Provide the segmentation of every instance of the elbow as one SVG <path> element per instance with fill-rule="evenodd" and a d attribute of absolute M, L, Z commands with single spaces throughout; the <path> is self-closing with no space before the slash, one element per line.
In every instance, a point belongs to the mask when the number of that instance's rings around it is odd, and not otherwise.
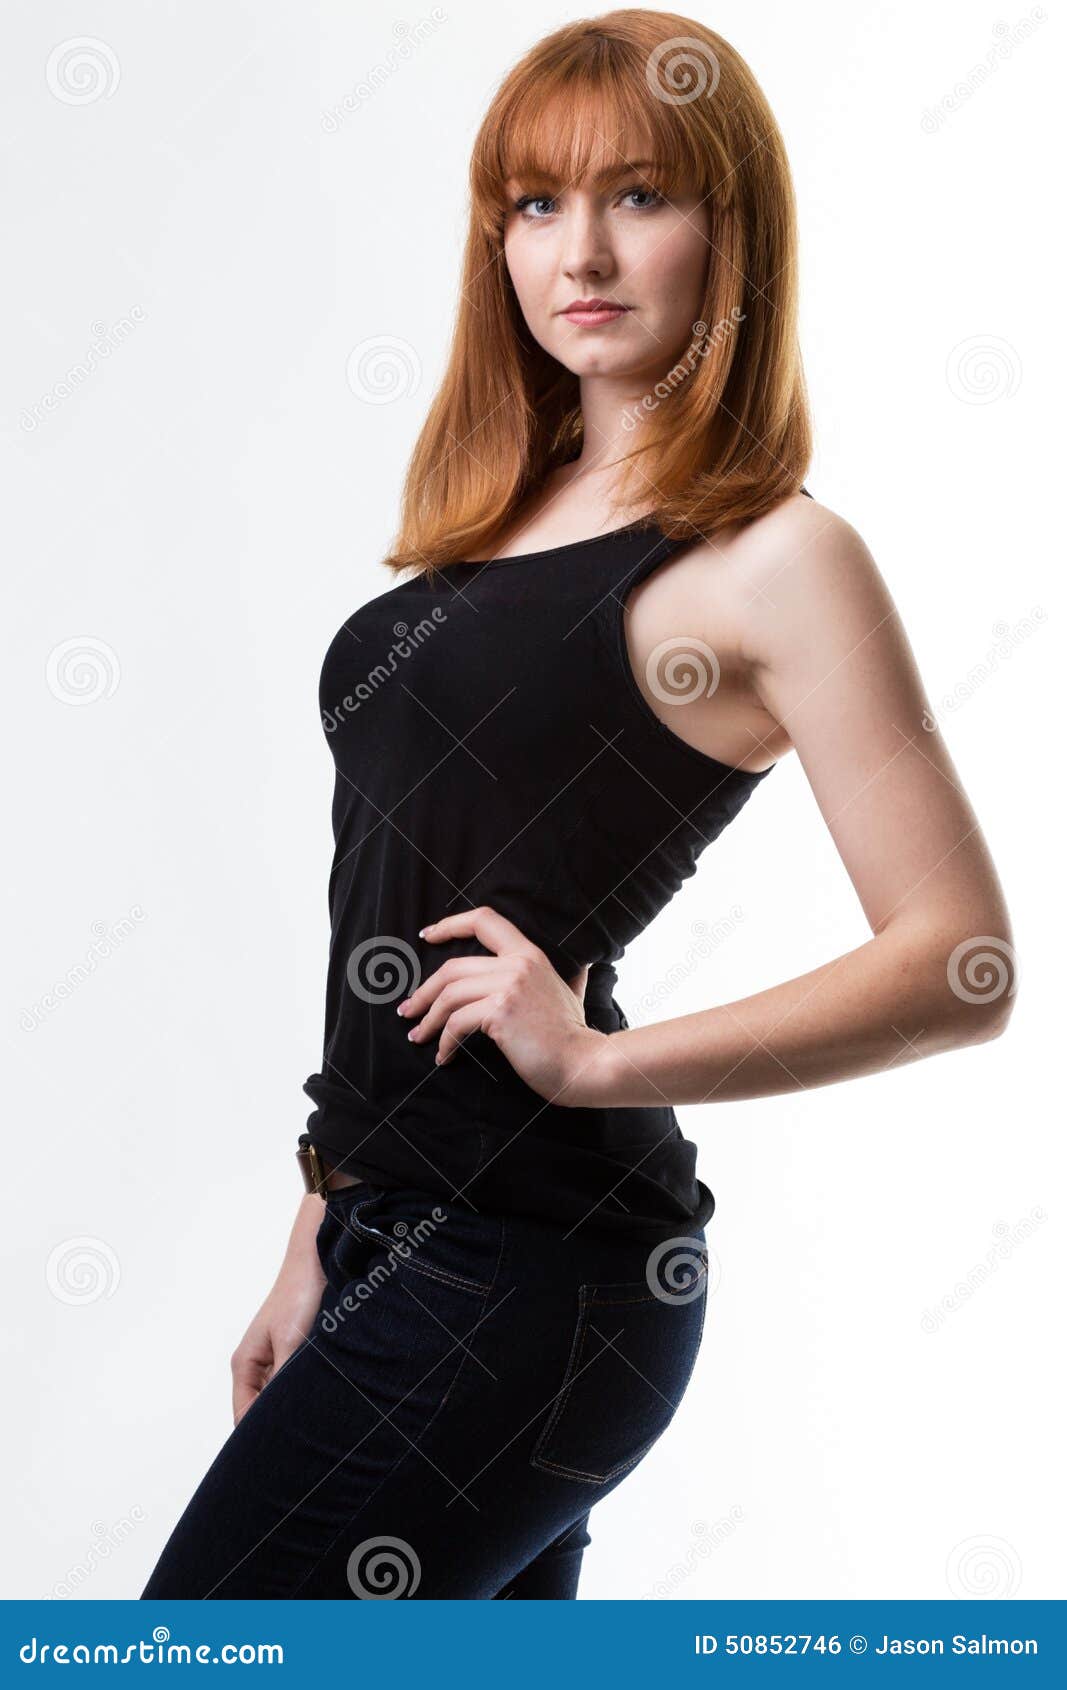
<path fill-rule="evenodd" d="M 983 937 L 964 940 L 951 950 L 946 971 L 945 1011 L 953 1042 L 959 1045 L 982 1044 L 1002 1036 L 1007 1029 L 1016 1001 L 1016 959 L 1012 945 L 1006 940 Z"/>

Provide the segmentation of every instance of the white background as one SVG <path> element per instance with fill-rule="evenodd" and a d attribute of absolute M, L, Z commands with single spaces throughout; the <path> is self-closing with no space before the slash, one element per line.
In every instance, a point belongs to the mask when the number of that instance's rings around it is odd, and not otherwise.
<path fill-rule="evenodd" d="M 442 370 L 456 294 L 469 144 L 498 79 L 536 38 L 580 11 L 450 0 L 416 49 L 334 125 L 324 122 L 429 12 L 333 3 L 21 4 L 4 11 L 5 561 L 16 592 L 5 617 L 8 750 L 5 1244 L 10 1363 L 3 1398 L 6 1511 L 4 1596 L 132 1597 L 230 1425 L 228 1356 L 274 1274 L 299 1194 L 292 1147 L 310 1109 L 300 1085 L 321 1059 L 332 767 L 315 700 L 321 656 L 343 617 L 393 583 L 379 564 L 393 534 L 403 467 Z M 819 439 L 808 488 L 860 529 L 886 575 L 1010 902 L 1019 957 L 1018 1007 L 1004 1039 L 835 1088 L 679 1112 L 719 1203 L 710 1234 L 718 1284 L 692 1386 L 668 1435 L 593 1516 L 582 1598 L 1061 1596 L 1064 1540 L 1053 1425 L 1063 1300 L 1060 905 L 1057 741 L 1063 454 L 1052 117 L 1062 100 L 1059 21 L 1052 7 L 982 82 L 972 72 L 1028 13 L 955 4 L 826 4 L 803 10 L 762 0 L 699 12 L 744 53 L 778 114 L 795 173 L 800 213 L 804 351 Z M 857 902 L 795 758 L 782 763 L 622 967 L 619 1001 L 634 1006 L 685 957 L 693 922 L 743 913 L 732 935 L 670 995 L 664 1016 L 736 998 L 812 968 L 869 937 Z M 415 348 L 422 379 L 391 405 L 361 402 L 345 380 L 352 348 L 382 334 Z M 85 35 L 103 44 L 104 93 L 88 102 L 60 96 L 52 50 Z M 109 693 L 71 704 L 53 653 L 89 641 Z M 127 937 L 51 1010 L 28 1019 L 103 932 L 138 910 Z M 103 333 L 110 356 L 64 395 L 64 381 Z M 972 1271 L 1004 1238 L 1010 1246 L 985 1284 Z M 86 1238 L 87 1279 L 72 1278 L 71 1241 Z"/>

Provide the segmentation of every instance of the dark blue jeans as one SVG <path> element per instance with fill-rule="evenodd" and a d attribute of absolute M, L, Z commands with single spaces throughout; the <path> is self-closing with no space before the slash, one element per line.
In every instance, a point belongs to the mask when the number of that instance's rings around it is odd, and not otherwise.
<path fill-rule="evenodd" d="M 486 1215 L 414 1190 L 363 1183 L 329 1195 L 317 1243 L 327 1281 L 315 1325 L 230 1434 L 179 1521 L 143 1593 L 143 1598 L 574 1599 L 591 1507 L 631 1472 L 670 1423 L 686 1388 L 701 1340 L 707 1296 L 707 1255 L 702 1228 L 654 1246 L 518 1215 Z"/>

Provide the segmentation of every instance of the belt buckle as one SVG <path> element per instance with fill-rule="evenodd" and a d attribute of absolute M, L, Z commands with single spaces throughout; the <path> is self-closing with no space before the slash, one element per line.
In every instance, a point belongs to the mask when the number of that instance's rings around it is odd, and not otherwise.
<path fill-rule="evenodd" d="M 313 1143 L 309 1142 L 301 1145 L 296 1154 L 300 1163 L 306 1192 L 322 1196 L 325 1190 L 328 1171 L 318 1147 Z"/>

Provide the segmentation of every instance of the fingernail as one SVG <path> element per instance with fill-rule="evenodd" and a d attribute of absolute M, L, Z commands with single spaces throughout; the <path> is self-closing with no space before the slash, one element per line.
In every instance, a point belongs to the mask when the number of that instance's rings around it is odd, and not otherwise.
<path fill-rule="evenodd" d="M 398 1015 L 402 1015 L 405 1013 L 409 1000 L 405 999 L 397 1006 L 396 1011 Z"/>
<path fill-rule="evenodd" d="M 408 1031 L 407 1037 L 409 1041 L 415 1039 L 417 1028 L 413 1028 Z"/>

